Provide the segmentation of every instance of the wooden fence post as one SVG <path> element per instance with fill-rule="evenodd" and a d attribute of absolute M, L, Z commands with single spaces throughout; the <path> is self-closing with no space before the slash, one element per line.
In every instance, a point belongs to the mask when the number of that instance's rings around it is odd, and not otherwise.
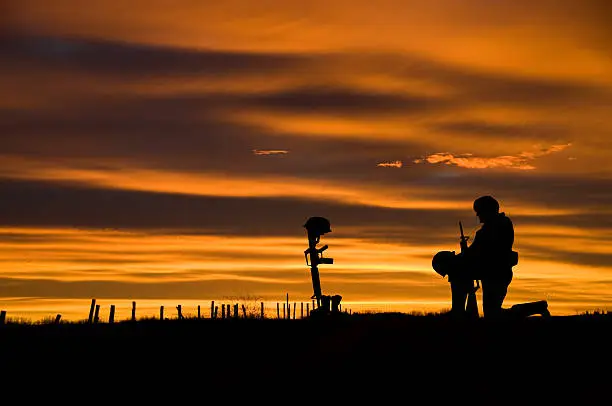
<path fill-rule="evenodd" d="M 212 301 L 211 302 L 211 318 L 215 318 L 216 315 L 214 314 L 216 313 L 215 310 L 214 300 Z"/>
<path fill-rule="evenodd" d="M 214 318 L 216 319 L 218 315 L 218 306 L 215 306 L 214 311 L 213 319 Z"/>
<path fill-rule="evenodd" d="M 109 323 L 114 323 L 115 307 L 115 305 L 111 305 L 110 308 Z"/>
<path fill-rule="evenodd" d="M 89 314 L 88 319 L 88 323 L 93 323 L 94 312 L 96 303 L 96 299 L 92 299 L 91 302 Z"/>
<path fill-rule="evenodd" d="M 296 315 L 296 304 L 294 301 L 293 312 L 293 318 L 295 321 Z"/>
<path fill-rule="evenodd" d="M 55 324 L 60 324 L 61 316 L 61 314 L 57 314 L 55 320 Z"/>
<path fill-rule="evenodd" d="M 221 318 L 224 319 L 225 317 L 225 304 L 222 304 L 221 310 L 222 310 L 221 314 Z"/>
<path fill-rule="evenodd" d="M 6 320 L 6 310 L 2 310 L 1 312 L 0 310 L 0 325 L 4 325 Z"/>
<path fill-rule="evenodd" d="M 239 316 L 239 306 L 236 302 L 236 304 L 234 304 L 234 318 L 238 318 Z"/>
<path fill-rule="evenodd" d="M 132 304 L 131 320 L 134 321 L 136 321 L 136 301 L 133 301 Z"/>
<path fill-rule="evenodd" d="M 277 303 L 277 318 L 280 319 L 280 306 L 278 302 Z"/>
<path fill-rule="evenodd" d="M 247 318 L 246 308 L 244 304 L 242 304 L 243 316 L 245 318 Z"/>
<path fill-rule="evenodd" d="M 201 310 L 200 305 L 198 305 L 197 310 L 197 318 L 200 319 L 201 317 Z"/>
<path fill-rule="evenodd" d="M 306 315 L 308 318 L 309 314 L 309 303 L 306 303 Z"/>
<path fill-rule="evenodd" d="M 164 321 L 164 307 L 162 304 L 160 307 L 160 320 Z"/>
<path fill-rule="evenodd" d="M 98 303 L 95 308 L 94 321 L 94 323 L 98 323 L 99 319 L 99 312 L 100 306 Z"/>
<path fill-rule="evenodd" d="M 289 299 L 289 295 L 290 294 L 286 293 L 286 301 L 287 313 L 286 318 L 289 319 L 290 319 L 290 310 Z"/>
<path fill-rule="evenodd" d="M 286 307 L 286 303 L 283 303 L 283 319 L 286 319 L 286 313 L 287 315 Z"/>
<path fill-rule="evenodd" d="M 261 319 L 264 319 L 264 303 L 262 300 L 261 305 Z"/>
<path fill-rule="evenodd" d="M 180 304 L 176 306 L 178 313 L 178 319 L 181 320 L 183 319 L 182 311 L 182 307 Z"/>

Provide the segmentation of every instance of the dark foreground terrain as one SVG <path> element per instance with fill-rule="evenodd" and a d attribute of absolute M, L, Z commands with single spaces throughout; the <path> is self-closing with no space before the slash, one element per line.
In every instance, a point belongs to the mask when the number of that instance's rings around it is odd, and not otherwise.
<path fill-rule="evenodd" d="M 232 320 L 189 319 L 181 320 L 123 322 L 114 324 L 0 325 L 0 367 L 4 392 L 16 392 L 23 401 L 40 395 L 64 402 L 77 400 L 82 403 L 170 403 L 178 405 L 189 403 L 281 402 L 288 404 L 355 402 L 381 404 L 546 404 L 608 404 L 612 403 L 611 349 L 612 315 L 587 315 L 544 318 L 534 317 L 517 321 L 453 321 L 442 315 L 420 316 L 401 314 L 355 314 L 323 319 L 281 320 L 236 319 Z"/>

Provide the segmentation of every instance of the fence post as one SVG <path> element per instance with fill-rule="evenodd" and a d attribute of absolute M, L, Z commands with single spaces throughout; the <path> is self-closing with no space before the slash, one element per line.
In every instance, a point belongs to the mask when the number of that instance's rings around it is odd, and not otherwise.
<path fill-rule="evenodd" d="M 293 311 L 293 317 L 294 321 L 296 317 L 296 306 L 297 308 L 296 302 L 294 302 Z"/>
<path fill-rule="evenodd" d="M 261 305 L 261 319 L 264 319 L 264 303 L 262 300 Z"/>
<path fill-rule="evenodd" d="M 214 309 L 214 317 L 212 317 L 216 319 L 218 315 L 218 306 L 215 306 Z"/>
<path fill-rule="evenodd" d="M 136 303 L 134 300 L 132 303 L 132 308 L 131 319 L 132 321 L 136 321 Z"/>
<path fill-rule="evenodd" d="M 95 308 L 94 321 L 94 323 L 98 323 L 99 319 L 99 312 L 100 306 L 98 303 Z"/>
<path fill-rule="evenodd" d="M 300 318 L 303 318 L 304 316 L 304 309 L 303 302 L 301 302 L 300 310 L 301 308 L 300 314 Z"/>
<path fill-rule="evenodd" d="M 277 303 L 277 318 L 280 319 L 280 306 L 278 302 Z"/>
<path fill-rule="evenodd" d="M 221 310 L 222 310 L 221 314 L 221 318 L 224 319 L 225 317 L 225 304 L 222 304 Z"/>
<path fill-rule="evenodd" d="M 164 307 L 162 304 L 160 307 L 160 320 L 164 321 Z"/>
<path fill-rule="evenodd" d="M 91 302 L 89 314 L 88 319 L 88 323 L 93 323 L 94 312 L 96 303 L 96 299 L 92 299 Z"/>
<path fill-rule="evenodd" d="M 283 303 L 283 319 L 286 319 L 286 313 L 287 315 L 286 307 L 286 303 Z"/>
<path fill-rule="evenodd" d="M 61 316 L 61 314 L 57 314 L 55 320 L 55 324 L 60 324 Z"/>
<path fill-rule="evenodd" d="M 215 309 L 214 301 L 215 300 L 211 301 L 211 318 L 215 318 L 216 314 Z"/>
<path fill-rule="evenodd" d="M 0 325 L 4 325 L 6 320 L 6 310 L 2 310 L 1 312 L 0 310 Z"/>
<path fill-rule="evenodd" d="M 114 323 L 115 307 L 115 305 L 111 305 L 110 308 L 109 323 Z"/>
<path fill-rule="evenodd" d="M 182 307 L 179 303 L 179 305 L 177 305 L 178 317 L 179 320 L 183 319 L 182 311 Z"/>
<path fill-rule="evenodd" d="M 201 317 L 201 312 L 200 305 L 198 305 L 197 310 L 197 318 L 200 319 Z"/>
<path fill-rule="evenodd" d="M 309 303 L 306 303 L 306 314 L 308 318 L 309 315 Z"/>
<path fill-rule="evenodd" d="M 246 308 L 244 304 L 242 304 L 243 316 L 245 318 L 247 318 Z"/>

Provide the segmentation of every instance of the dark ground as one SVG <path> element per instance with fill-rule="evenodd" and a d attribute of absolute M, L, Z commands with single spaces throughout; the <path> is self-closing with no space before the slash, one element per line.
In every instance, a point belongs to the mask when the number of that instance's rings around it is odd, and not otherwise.
<path fill-rule="evenodd" d="M 59 401 L 80 400 L 89 404 L 93 399 L 107 404 L 111 399 L 143 403 L 213 403 L 246 401 L 256 403 L 281 401 L 286 404 L 351 402 L 383 404 L 514 404 L 609 404 L 612 397 L 611 359 L 612 315 L 555 316 L 550 318 L 535 317 L 513 321 L 453 321 L 443 316 L 419 316 L 383 313 L 343 315 L 334 319 L 270 320 L 245 319 L 225 320 L 196 319 L 160 321 L 148 320 L 110 324 L 0 325 L 0 352 L 3 390 L 33 396 L 56 396 Z"/>

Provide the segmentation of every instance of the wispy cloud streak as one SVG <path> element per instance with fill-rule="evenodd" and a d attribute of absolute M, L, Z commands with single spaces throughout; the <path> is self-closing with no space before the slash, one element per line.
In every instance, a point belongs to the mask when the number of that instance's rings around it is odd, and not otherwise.
<path fill-rule="evenodd" d="M 397 161 L 384 162 L 378 163 L 377 166 L 380 167 L 385 167 L 400 168 L 403 166 L 403 162 L 399 160 L 395 160 Z"/>
<path fill-rule="evenodd" d="M 254 149 L 253 152 L 256 155 L 284 155 L 289 153 L 289 151 L 287 150 L 282 150 L 280 149 L 274 150 L 258 149 Z"/>
<path fill-rule="evenodd" d="M 552 145 L 551 147 L 540 149 L 536 151 L 531 151 L 523 152 L 517 155 L 512 155 L 492 157 L 488 158 L 475 156 L 470 153 L 457 155 L 447 152 L 437 153 L 429 155 L 424 158 L 414 160 L 414 163 L 420 164 L 423 163 L 452 165 L 464 168 L 473 169 L 507 168 L 511 169 L 528 170 L 533 170 L 537 168 L 531 162 L 540 157 L 560 152 L 569 147 L 571 143 L 566 144 Z"/>

